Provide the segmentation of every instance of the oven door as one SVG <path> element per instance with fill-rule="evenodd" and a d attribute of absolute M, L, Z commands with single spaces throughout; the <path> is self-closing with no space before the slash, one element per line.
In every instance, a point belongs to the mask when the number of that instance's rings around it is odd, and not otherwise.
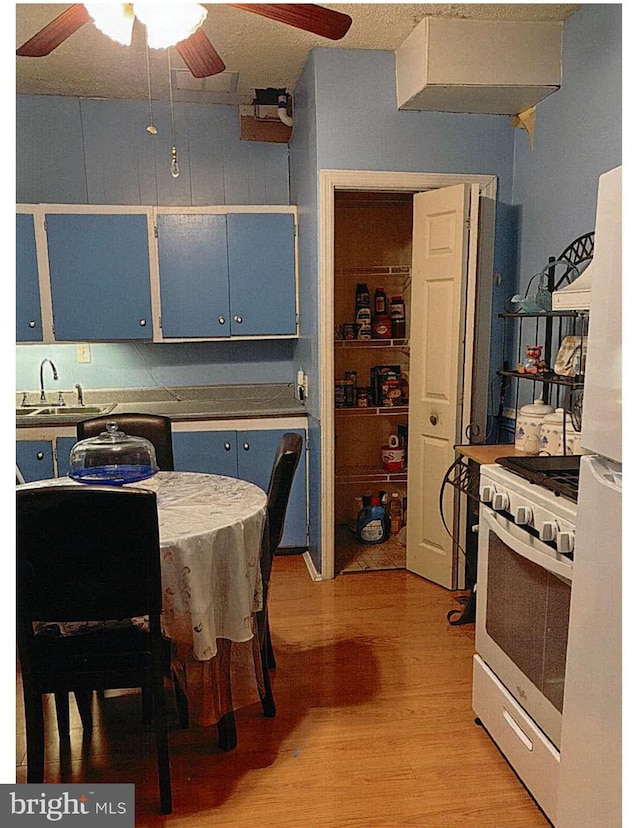
<path fill-rule="evenodd" d="M 477 653 L 555 746 L 560 749 L 561 728 L 572 569 L 572 562 L 503 515 L 482 504 L 479 537 L 476 627 L 476 647 Z"/>

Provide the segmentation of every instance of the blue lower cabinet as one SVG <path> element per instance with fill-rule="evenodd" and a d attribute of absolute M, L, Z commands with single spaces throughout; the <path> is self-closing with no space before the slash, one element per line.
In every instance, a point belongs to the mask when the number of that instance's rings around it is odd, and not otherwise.
<path fill-rule="evenodd" d="M 270 429 L 270 430 L 179 432 L 173 433 L 173 443 L 175 467 L 177 471 L 191 471 L 221 474 L 240 478 L 256 484 L 266 491 L 268 487 L 275 454 L 281 436 L 288 431 L 293 431 L 305 438 L 305 429 Z M 296 472 L 289 502 L 281 546 L 288 548 L 307 547 L 306 463 L 303 455 Z"/>
<path fill-rule="evenodd" d="M 57 469 L 57 476 L 62 477 L 68 475 L 70 470 L 70 451 L 77 441 L 77 437 L 56 437 Z"/>
<path fill-rule="evenodd" d="M 201 432 L 174 432 L 172 437 L 174 456 L 174 463 L 176 471 L 185 471 L 220 474 L 237 478 L 237 464 L 236 431 L 203 431 Z"/>
<path fill-rule="evenodd" d="M 21 440 L 16 443 L 16 462 L 25 482 L 54 478 L 53 443 L 48 440 Z"/>

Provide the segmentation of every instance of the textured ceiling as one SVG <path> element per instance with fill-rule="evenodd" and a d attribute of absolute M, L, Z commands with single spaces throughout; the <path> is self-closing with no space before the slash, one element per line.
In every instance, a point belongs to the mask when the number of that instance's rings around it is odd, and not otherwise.
<path fill-rule="evenodd" d="M 395 50 L 423 17 L 432 16 L 497 20 L 564 20 L 580 7 L 575 4 L 489 4 L 469 3 L 465 4 L 356 3 L 327 5 L 352 16 L 352 28 L 341 41 L 331 41 L 223 4 L 205 4 L 209 13 L 203 29 L 225 62 L 228 70 L 210 85 L 195 84 L 203 89 L 183 91 L 179 88 L 192 79 L 174 48 L 170 50 L 170 63 L 174 73 L 174 97 L 178 100 L 198 100 L 223 103 L 251 103 L 255 89 L 271 87 L 293 90 L 310 50 L 317 47 Z M 149 89 L 145 45 L 137 25 L 133 45 L 125 47 L 110 40 L 88 22 L 49 56 L 41 58 L 16 57 L 16 84 L 18 93 L 130 99 L 147 98 Z M 16 4 L 16 48 L 23 43 L 64 10 L 69 4 Z M 152 98 L 166 100 L 169 93 L 169 62 L 166 50 L 149 50 Z"/>

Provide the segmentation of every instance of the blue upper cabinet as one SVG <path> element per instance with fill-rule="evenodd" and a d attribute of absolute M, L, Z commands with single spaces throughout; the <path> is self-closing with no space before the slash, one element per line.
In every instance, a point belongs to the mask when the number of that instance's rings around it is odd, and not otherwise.
<path fill-rule="evenodd" d="M 275 212 L 178 211 L 159 209 L 157 217 L 158 257 L 161 328 L 163 339 L 200 339 L 224 337 L 263 337 L 296 336 L 295 219 L 293 213 Z"/>
<path fill-rule="evenodd" d="M 36 252 L 35 228 L 34 217 L 33 213 L 19 213 L 16 217 L 16 340 L 22 342 L 43 341 L 42 319 L 39 286 L 38 266 Z"/>
<path fill-rule="evenodd" d="M 81 212 L 49 212 L 45 213 L 54 332 L 56 341 L 107 341 L 152 339 L 151 298 L 147 213 L 92 213 L 83 208 Z"/>
<path fill-rule="evenodd" d="M 207 338 L 230 335 L 226 219 L 225 215 L 179 214 L 160 214 L 157 218 L 162 333 L 165 338 Z"/>
<path fill-rule="evenodd" d="M 296 335 L 295 235 L 294 218 L 292 214 L 240 213 L 230 213 L 227 217 L 230 305 L 232 317 L 231 324 L 231 334 L 239 336 L 269 335 Z"/>

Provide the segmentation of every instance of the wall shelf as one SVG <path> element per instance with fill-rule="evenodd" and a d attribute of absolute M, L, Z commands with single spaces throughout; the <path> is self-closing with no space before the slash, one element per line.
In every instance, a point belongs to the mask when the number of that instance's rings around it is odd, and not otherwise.
<path fill-rule="evenodd" d="M 364 466 L 346 466 L 336 467 L 335 474 L 335 483 L 383 482 L 406 482 L 407 478 L 407 469 L 395 472 L 389 472 L 377 466 Z"/>
<path fill-rule="evenodd" d="M 346 408 L 335 408 L 335 416 L 382 416 L 407 415 L 409 410 L 408 406 L 397 406 L 389 407 L 375 406 L 359 407 L 355 406 Z"/>

